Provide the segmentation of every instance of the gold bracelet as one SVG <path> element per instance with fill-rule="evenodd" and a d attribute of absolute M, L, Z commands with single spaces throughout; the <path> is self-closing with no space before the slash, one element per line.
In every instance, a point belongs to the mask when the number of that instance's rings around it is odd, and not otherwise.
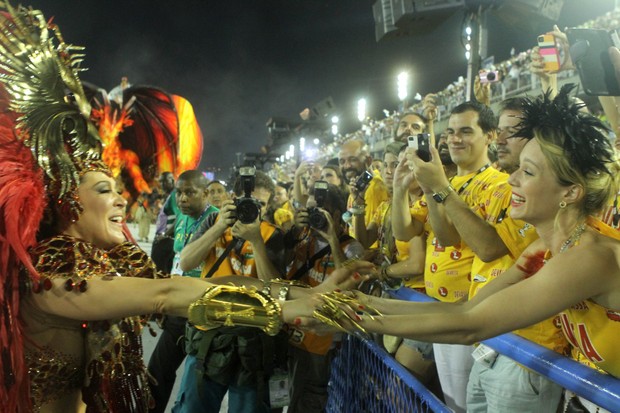
<path fill-rule="evenodd" d="M 207 330 L 221 325 L 228 326 L 244 326 L 261 328 L 267 335 L 277 335 L 282 325 L 280 304 L 273 298 L 256 289 L 229 285 L 218 285 L 207 288 L 202 298 L 190 304 L 188 311 L 188 321 L 200 330 Z"/>

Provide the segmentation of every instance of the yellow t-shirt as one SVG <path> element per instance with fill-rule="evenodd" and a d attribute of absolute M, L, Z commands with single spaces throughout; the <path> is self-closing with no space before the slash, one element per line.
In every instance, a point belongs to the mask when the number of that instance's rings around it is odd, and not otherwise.
<path fill-rule="evenodd" d="M 510 205 L 512 193 L 512 187 L 506 182 L 501 182 L 490 192 L 490 196 L 486 203 L 476 206 L 473 211 L 494 227 L 508 249 L 510 253 L 491 262 L 485 262 L 476 256 L 473 261 L 471 270 L 472 280 L 469 297 L 473 297 L 479 289 L 495 278 L 513 265 L 515 260 L 519 257 L 526 247 L 538 238 L 534 227 L 520 220 L 515 220 L 510 217 Z"/>
<path fill-rule="evenodd" d="M 529 245 L 539 237 L 534 227 L 520 220 L 515 220 L 510 217 L 510 205 L 512 193 L 512 188 L 506 181 L 496 185 L 487 204 L 478 206 L 474 211 L 494 227 L 508 249 L 509 253 L 491 262 L 483 262 L 478 256 L 474 256 L 471 272 L 472 276 L 469 293 L 469 298 L 474 297 L 478 291 L 513 265 L 515 261 L 525 249 Z M 566 354 L 568 347 L 568 343 L 561 331 L 558 317 L 555 316 L 531 326 L 513 332 L 518 335 L 529 340 L 561 354 Z"/>
<path fill-rule="evenodd" d="M 397 240 L 394 240 L 395 249 L 394 256 L 391 256 L 389 249 L 387 247 L 387 240 L 383 238 L 386 236 L 385 231 L 385 221 L 388 220 L 388 226 L 391 226 L 391 205 L 391 200 L 381 203 L 374 215 L 372 221 L 378 226 L 379 230 L 378 245 L 381 250 L 381 253 L 388 257 L 391 263 L 400 262 L 406 260 L 409 256 L 409 242 Z M 404 285 L 410 288 L 420 289 L 424 289 L 424 281 L 420 280 L 414 281 L 404 280 Z"/>
<path fill-rule="evenodd" d="M 365 211 L 365 217 L 364 221 L 366 226 L 370 223 L 375 213 L 382 202 L 389 200 L 389 193 L 387 187 L 383 181 L 377 177 L 373 177 L 369 184 L 364 196 L 364 203 L 366 204 Z M 347 208 L 350 208 L 353 204 L 355 200 L 352 194 L 350 193 L 347 204 Z M 353 237 L 355 236 L 353 221 L 349 226 L 349 235 Z M 376 248 L 379 243 L 374 243 L 370 248 Z"/>
<path fill-rule="evenodd" d="M 471 278 L 471 270 L 474 254 L 470 248 L 463 243 L 457 246 L 451 246 L 447 247 L 440 245 L 436 238 L 428 217 L 428 210 L 426 198 L 424 197 L 411 208 L 412 218 L 424 223 L 428 234 L 426 248 L 426 257 L 424 277 L 426 292 L 429 296 L 445 302 L 455 302 L 468 296 Z M 455 176 L 451 182 L 457 193 L 472 209 L 476 210 L 485 204 L 490 197 L 492 191 L 498 184 L 507 180 L 508 175 L 492 167 L 488 167 L 484 171 L 479 173 L 475 172 L 464 176 Z M 467 187 L 462 189 L 468 183 Z"/>

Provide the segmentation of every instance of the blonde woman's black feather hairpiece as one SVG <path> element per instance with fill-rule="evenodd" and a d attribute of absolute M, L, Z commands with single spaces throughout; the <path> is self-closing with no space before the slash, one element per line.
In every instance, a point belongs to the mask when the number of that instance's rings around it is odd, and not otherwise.
<path fill-rule="evenodd" d="M 607 167 L 608 163 L 614 160 L 614 152 L 609 140 L 604 133 L 609 130 L 604 123 L 594 116 L 581 110 L 586 104 L 576 102 L 569 94 L 575 88 L 575 84 L 565 84 L 555 98 L 551 99 L 549 90 L 535 99 L 526 98 L 522 106 L 523 116 L 516 136 L 532 139 L 536 133 L 543 133 L 554 130 L 559 132 L 563 137 L 562 142 L 558 142 L 563 148 L 565 154 L 570 160 L 572 165 L 584 174 L 595 173 L 611 173 Z"/>

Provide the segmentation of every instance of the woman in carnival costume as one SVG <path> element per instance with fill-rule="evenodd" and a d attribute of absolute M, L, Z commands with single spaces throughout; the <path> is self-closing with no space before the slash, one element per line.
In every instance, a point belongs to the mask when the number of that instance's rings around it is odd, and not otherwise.
<path fill-rule="evenodd" d="M 0 3 L 3 11 L 0 17 L 0 268 L 0 402 L 3 412 L 147 412 L 152 401 L 148 391 L 146 370 L 143 363 L 140 314 L 159 313 L 186 316 L 199 328 L 208 328 L 218 324 L 254 326 L 276 335 L 282 324 L 282 304 L 273 297 L 301 296 L 303 290 L 274 279 L 274 286 L 244 277 L 222 277 L 219 285 L 189 277 L 170 277 L 157 272 L 153 263 L 137 246 L 127 242 L 123 232 L 126 202 L 116 191 L 116 184 L 108 167 L 101 160 L 101 141 L 94 126 L 89 120 L 90 108 L 78 76 L 81 55 L 73 53 L 82 49 L 65 43 L 57 27 L 47 22 L 40 11 Z M 341 287 L 352 283 L 351 272 L 367 270 L 368 265 L 350 264 L 323 289 Z"/>
<path fill-rule="evenodd" d="M 333 306 L 338 299 L 333 292 L 313 298 L 293 312 L 304 316 L 302 326 L 326 330 L 341 328 L 395 335 L 428 342 L 470 344 L 531 325 L 556 315 L 571 346 L 574 359 L 620 379 L 620 353 L 617 348 L 620 332 L 620 234 L 596 218 L 617 192 L 620 167 L 613 149 L 605 134 L 606 127 L 596 118 L 579 110 L 583 105 L 575 104 L 569 96 L 572 85 L 566 85 L 553 101 L 548 93 L 536 99 L 528 99 L 519 131 L 514 136 L 530 138 L 521 154 L 520 167 L 509 179 L 513 192 L 510 215 L 534 226 L 541 237 L 525 250 L 514 266 L 492 282 L 470 301 L 458 304 L 405 302 L 374 297 L 357 293 L 349 295 L 346 305 Z M 374 317 L 360 317 L 349 309 L 365 308 Z M 311 315 L 333 325 L 327 328 L 318 326 Z M 412 161 L 414 171 L 424 163 L 416 157 Z"/>

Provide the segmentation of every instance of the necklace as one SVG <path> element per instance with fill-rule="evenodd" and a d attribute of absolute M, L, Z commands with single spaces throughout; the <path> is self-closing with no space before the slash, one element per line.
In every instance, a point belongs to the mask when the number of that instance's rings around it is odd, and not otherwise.
<path fill-rule="evenodd" d="M 570 247 L 574 245 L 580 238 L 583 233 L 584 233 L 586 226 L 585 222 L 575 228 L 575 229 L 567 240 L 565 240 L 561 247 L 559 251 L 559 253 L 561 253 L 565 251 Z"/>

